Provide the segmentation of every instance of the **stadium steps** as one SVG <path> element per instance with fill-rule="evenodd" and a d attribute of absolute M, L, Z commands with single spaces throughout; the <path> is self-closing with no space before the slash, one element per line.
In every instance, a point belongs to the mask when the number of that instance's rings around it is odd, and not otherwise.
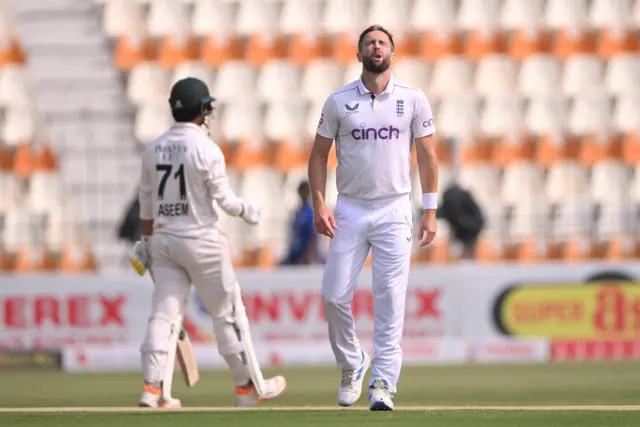
<path fill-rule="evenodd" d="M 117 226 L 136 191 L 139 175 L 137 147 L 133 135 L 133 110 L 126 97 L 125 87 L 118 71 L 113 64 L 112 45 L 102 32 L 100 10 L 94 3 L 86 0 L 21 0 L 13 2 L 21 40 L 29 58 L 29 78 L 34 94 L 38 115 L 60 158 L 61 170 L 67 191 L 72 194 L 79 221 L 83 221 L 88 241 L 92 243 L 99 267 L 115 266 L 122 261 L 125 247 L 117 241 Z"/>

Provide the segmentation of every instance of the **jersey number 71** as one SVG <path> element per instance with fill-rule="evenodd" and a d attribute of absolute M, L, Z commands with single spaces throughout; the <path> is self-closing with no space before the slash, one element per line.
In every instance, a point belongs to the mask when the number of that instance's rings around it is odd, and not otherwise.
<path fill-rule="evenodd" d="M 156 171 L 163 172 L 163 174 L 160 180 L 158 188 L 158 199 L 163 201 L 167 181 L 171 174 L 174 165 L 168 164 L 156 164 Z M 177 170 L 173 176 L 173 179 L 179 179 L 179 194 L 181 200 L 186 200 L 186 184 L 184 172 L 184 165 L 180 164 Z"/>

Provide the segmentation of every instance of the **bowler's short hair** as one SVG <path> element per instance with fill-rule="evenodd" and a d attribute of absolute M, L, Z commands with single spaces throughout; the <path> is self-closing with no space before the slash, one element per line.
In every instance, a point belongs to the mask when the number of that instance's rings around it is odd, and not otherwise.
<path fill-rule="evenodd" d="M 367 34 L 373 31 L 380 31 L 386 34 L 389 38 L 391 45 L 392 53 L 395 49 L 395 45 L 394 41 L 393 36 L 387 29 L 380 25 L 375 24 L 370 26 L 363 31 L 359 37 L 358 44 L 358 52 L 362 52 L 363 49 L 364 39 Z"/>

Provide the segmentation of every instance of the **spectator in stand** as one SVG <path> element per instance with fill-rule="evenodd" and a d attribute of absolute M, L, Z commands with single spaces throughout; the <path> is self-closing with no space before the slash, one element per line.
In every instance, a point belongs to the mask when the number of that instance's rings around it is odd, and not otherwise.
<path fill-rule="evenodd" d="M 453 238 L 463 244 L 462 259 L 467 260 L 475 259 L 475 250 L 477 241 L 485 223 L 485 219 L 480 207 L 471 193 L 456 183 L 452 183 L 445 191 L 443 195 L 443 200 L 437 211 L 437 217 L 445 220 L 449 225 L 452 231 Z"/>
<path fill-rule="evenodd" d="M 291 225 L 291 233 L 292 237 L 288 253 L 286 257 L 281 263 L 281 265 L 310 264 L 316 261 L 317 256 L 316 251 L 316 246 L 317 237 L 313 223 L 313 209 L 310 202 L 310 189 L 308 181 L 304 181 L 299 184 L 297 192 L 300 199 L 300 205 L 298 209 Z"/>

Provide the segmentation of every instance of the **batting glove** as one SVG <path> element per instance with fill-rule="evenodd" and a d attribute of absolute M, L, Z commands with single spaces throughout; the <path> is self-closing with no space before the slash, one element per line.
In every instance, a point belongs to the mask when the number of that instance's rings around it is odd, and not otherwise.
<path fill-rule="evenodd" d="M 260 221 L 261 213 L 261 209 L 256 206 L 252 204 L 244 204 L 243 209 L 240 216 L 243 220 L 249 224 L 255 225 Z"/>
<path fill-rule="evenodd" d="M 152 259 L 151 257 L 150 240 L 149 236 L 143 236 L 140 241 L 136 242 L 133 247 L 130 259 L 130 262 L 135 271 L 141 276 L 144 276 L 146 269 L 150 268 Z"/>

